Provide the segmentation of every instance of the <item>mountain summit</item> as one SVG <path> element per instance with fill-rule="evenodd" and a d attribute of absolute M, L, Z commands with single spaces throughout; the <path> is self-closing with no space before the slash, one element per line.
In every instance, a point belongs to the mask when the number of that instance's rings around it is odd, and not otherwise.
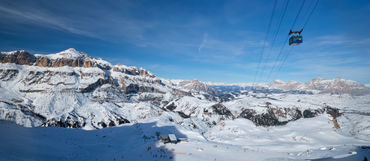
<path fill-rule="evenodd" d="M 69 49 L 53 54 L 45 55 L 49 58 L 54 59 L 62 58 L 69 59 L 73 59 L 85 57 L 89 57 L 87 55 L 81 52 L 80 52 L 73 48 L 69 48 Z"/>

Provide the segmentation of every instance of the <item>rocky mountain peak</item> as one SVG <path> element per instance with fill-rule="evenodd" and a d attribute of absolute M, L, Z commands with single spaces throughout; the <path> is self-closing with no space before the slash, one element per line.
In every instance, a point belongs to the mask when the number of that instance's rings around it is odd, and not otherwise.
<path fill-rule="evenodd" d="M 63 51 L 57 53 L 45 55 L 41 54 L 37 54 L 34 56 L 44 57 L 46 56 L 47 58 L 52 59 L 84 59 L 89 58 L 89 59 L 93 58 L 89 56 L 88 55 L 73 48 L 70 48 Z"/>
<path fill-rule="evenodd" d="M 193 82 L 192 83 L 200 84 L 202 83 L 198 81 L 200 80 L 195 79 L 191 81 Z"/>
<path fill-rule="evenodd" d="M 218 91 L 212 87 L 209 86 L 205 83 L 201 82 L 196 79 L 195 79 L 191 81 L 187 81 L 187 80 L 179 82 L 179 85 L 185 88 L 186 89 L 196 92 L 204 92 L 209 93 L 215 95 L 219 94 L 218 93 Z"/>
<path fill-rule="evenodd" d="M 272 88 L 280 89 L 289 90 L 295 90 L 299 89 L 302 84 L 300 82 L 294 81 L 285 82 L 281 80 L 275 80 L 271 85 Z"/>
<path fill-rule="evenodd" d="M 277 79 L 278 80 L 274 80 L 272 83 L 272 85 L 282 84 L 286 83 L 284 81 Z"/>
<path fill-rule="evenodd" d="M 316 78 L 315 78 L 310 81 L 305 84 L 313 87 L 326 86 L 361 86 L 361 87 L 365 86 L 357 82 L 352 80 L 347 80 L 339 77 L 337 78 L 332 79 Z"/>
<path fill-rule="evenodd" d="M 87 56 L 86 54 L 82 54 L 82 52 L 80 52 L 73 48 L 70 48 L 61 52 L 57 53 L 57 55 L 62 56 L 65 58 L 78 58 L 82 57 Z"/>
<path fill-rule="evenodd" d="M 317 77 L 315 78 L 313 78 L 312 81 L 319 81 L 323 80 L 323 78 Z"/>

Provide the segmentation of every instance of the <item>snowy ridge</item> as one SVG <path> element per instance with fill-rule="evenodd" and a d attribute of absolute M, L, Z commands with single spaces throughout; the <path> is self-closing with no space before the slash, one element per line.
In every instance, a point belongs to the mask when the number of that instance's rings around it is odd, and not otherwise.
<path fill-rule="evenodd" d="M 25 52 L 25 50 L 16 50 L 14 51 L 2 52 L 0 53 L 9 55 L 14 54 L 18 52 Z"/>
<path fill-rule="evenodd" d="M 85 54 L 81 52 L 80 52 L 73 48 L 70 48 L 68 49 L 57 53 L 44 55 L 40 54 L 35 54 L 35 56 L 45 56 L 51 59 L 62 59 L 60 58 L 73 59 L 85 57 L 88 57 L 87 54 Z"/>
<path fill-rule="evenodd" d="M 267 87 L 270 86 L 266 83 L 253 83 L 255 84 L 251 83 L 230 83 L 214 82 L 204 82 L 208 85 L 213 86 L 233 86 L 248 87 L 256 86 L 261 87 Z"/>

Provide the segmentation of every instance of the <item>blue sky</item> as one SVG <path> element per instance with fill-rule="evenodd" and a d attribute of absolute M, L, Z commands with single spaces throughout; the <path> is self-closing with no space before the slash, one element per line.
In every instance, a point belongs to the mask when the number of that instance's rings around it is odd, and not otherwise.
<path fill-rule="evenodd" d="M 68 48 L 74 48 L 95 57 L 100 57 L 115 64 L 124 64 L 142 67 L 151 71 L 160 77 L 175 79 L 197 79 L 205 81 L 233 83 L 258 81 L 262 82 L 280 79 L 285 81 L 294 80 L 304 82 L 308 81 L 315 77 L 332 78 L 341 77 L 358 81 L 362 83 L 370 83 L 370 0 L 321 0 L 303 32 L 304 43 L 294 47 L 285 46 L 281 53 L 288 58 L 284 61 L 277 58 L 300 6 L 303 0 L 289 0 L 288 11 L 282 21 L 280 30 L 277 30 L 280 17 L 283 12 L 283 6 L 288 0 L 278 0 L 271 28 L 267 39 L 262 63 L 258 65 L 264 42 L 269 20 L 273 7 L 274 0 L 257 0 L 253 1 L 245 0 L 236 1 L 202 0 L 169 0 L 102 1 L 42 0 L 38 1 L 16 0 L 1 0 L 0 5 L 0 51 L 6 51 L 22 49 L 35 53 L 52 53 L 64 50 Z M 306 0 L 294 29 L 302 27 L 315 0 Z M 272 42 L 274 33 L 278 33 L 276 41 Z M 272 71 L 274 65 L 276 70 Z"/>

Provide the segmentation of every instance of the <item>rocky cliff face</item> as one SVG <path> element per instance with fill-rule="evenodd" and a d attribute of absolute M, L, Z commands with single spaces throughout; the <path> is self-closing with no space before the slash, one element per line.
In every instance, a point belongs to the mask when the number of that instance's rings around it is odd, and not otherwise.
<path fill-rule="evenodd" d="M 284 82 L 280 80 L 277 80 L 273 81 L 273 82 L 270 87 L 273 88 L 287 90 L 296 90 L 302 88 L 302 83 L 294 81 L 286 82 Z"/>
<path fill-rule="evenodd" d="M 257 114 L 255 110 L 251 109 L 247 109 L 243 110 L 241 114 L 237 117 L 249 119 L 257 125 L 264 126 L 269 126 L 284 125 L 288 123 L 289 121 L 293 121 L 297 120 L 301 118 L 312 118 L 320 115 L 321 114 L 326 113 L 330 115 L 334 118 L 335 118 L 341 115 L 341 114 L 338 109 L 330 107 L 331 106 L 327 106 L 319 109 L 306 109 L 302 111 L 297 108 L 280 108 L 278 107 L 268 108 L 265 113 Z"/>
<path fill-rule="evenodd" d="M 55 54 L 43 55 L 38 54 L 34 55 L 26 51 L 0 52 L 0 87 L 1 91 L 0 104 L 0 118 L 15 121 L 20 124 L 27 126 L 57 126 L 79 128 L 101 128 L 131 122 L 127 119 L 134 120 L 127 111 L 132 106 L 141 101 L 140 95 L 147 93 L 159 94 L 174 93 L 179 96 L 186 91 L 168 86 L 153 74 L 142 68 L 130 67 L 122 65 L 111 65 L 110 63 L 98 58 L 93 58 L 81 52 L 71 49 L 66 50 Z M 160 99 L 150 99 L 146 102 L 162 105 Z M 126 108 L 123 110 L 118 110 L 122 108 Z M 164 96 L 158 96 L 160 98 Z"/>
<path fill-rule="evenodd" d="M 304 84 L 305 88 L 313 90 L 318 90 L 324 93 L 342 94 L 347 93 L 353 94 L 356 95 L 370 94 L 370 88 L 369 88 L 364 85 L 354 81 L 348 80 L 342 79 L 344 78 L 326 79 L 320 78 L 316 78 L 311 81 Z"/>
<path fill-rule="evenodd" d="M 73 58 L 62 58 L 64 57 L 53 59 L 46 56 L 35 56 L 25 51 L 14 51 L 16 52 L 6 53 L 0 53 L 0 62 L 3 63 L 12 63 L 20 65 L 30 65 L 42 67 L 61 67 L 65 66 L 76 67 L 82 67 L 87 68 L 96 67 L 97 63 L 91 60 L 90 61 L 91 57 L 83 56 L 72 59 Z"/>
<path fill-rule="evenodd" d="M 216 95 L 221 94 L 217 90 L 209 86 L 205 83 L 203 83 L 197 80 L 190 81 L 184 80 L 186 81 L 180 81 L 178 85 L 187 89 L 194 92 L 202 92 L 213 95 Z"/>
<path fill-rule="evenodd" d="M 122 65 L 118 64 L 120 65 L 117 65 L 113 67 L 113 71 L 116 72 L 124 73 L 130 75 L 136 75 L 152 77 L 152 78 L 156 77 L 155 75 L 141 68 L 137 69 L 136 67 L 129 67 Z"/>

